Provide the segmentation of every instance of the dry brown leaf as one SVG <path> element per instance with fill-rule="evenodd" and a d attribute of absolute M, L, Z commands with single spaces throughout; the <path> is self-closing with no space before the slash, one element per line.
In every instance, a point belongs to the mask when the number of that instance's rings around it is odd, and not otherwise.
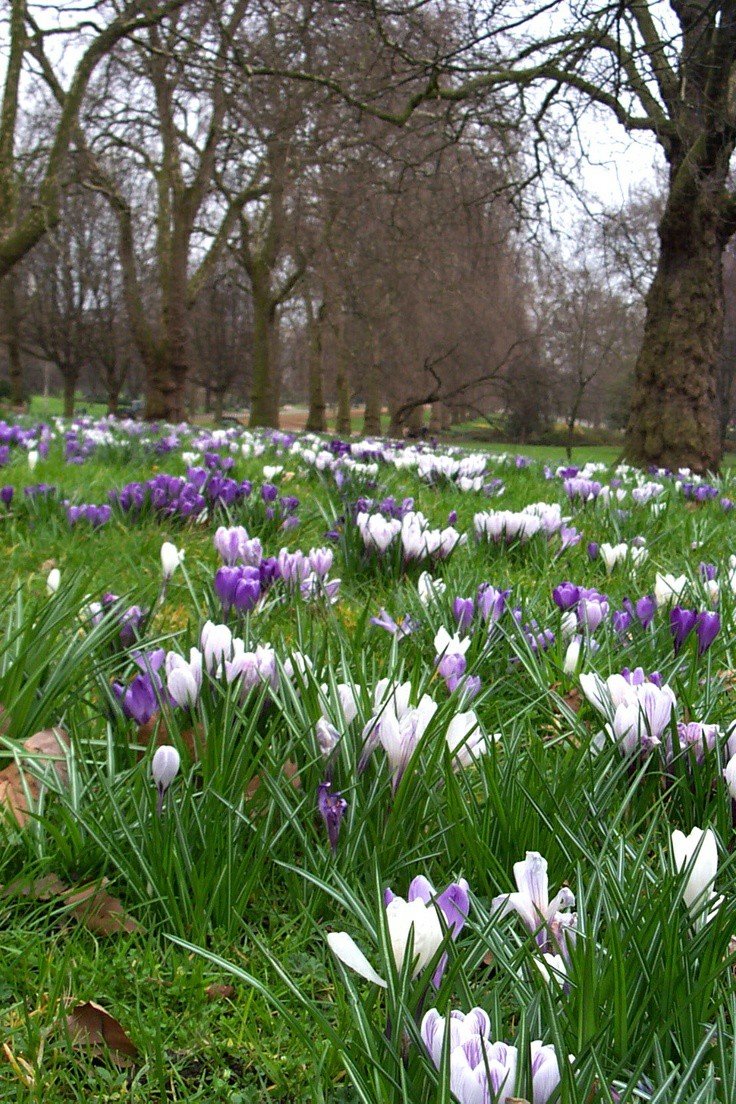
<path fill-rule="evenodd" d="M 42 783 L 31 771 L 21 772 L 15 761 L 0 771 L 0 820 L 3 810 L 21 828 L 27 823 L 32 805 L 38 800 Z M 44 767 L 52 766 L 62 785 L 68 782 L 66 759 L 68 740 L 65 732 L 60 727 L 38 731 L 21 745 L 28 751 L 28 756 L 21 754 L 21 758 L 34 766 L 35 771 L 43 771 Z M 0 706 L 0 730 L 7 725 L 2 719 L 5 711 Z"/>
<path fill-rule="evenodd" d="M 66 758 L 68 751 L 68 736 L 61 728 L 51 728 L 37 732 L 22 744 L 29 751 L 28 761 L 36 764 L 37 769 L 51 765 L 62 784 L 68 784 L 68 774 Z"/>
<path fill-rule="evenodd" d="M 107 892 L 107 879 L 102 879 L 99 883 L 76 890 L 67 890 L 61 897 L 68 904 L 73 906 L 70 913 L 93 933 L 104 936 L 124 932 L 133 933 L 141 930 L 141 925 L 124 910 L 122 903 Z"/>
<path fill-rule="evenodd" d="M 291 760 L 287 760 L 284 764 L 283 769 L 283 773 L 290 782 L 294 789 L 301 790 L 301 780 L 299 776 L 297 764 Z M 248 784 L 245 791 L 245 798 L 249 803 L 256 796 L 263 783 L 263 774 L 257 773 Z"/>
<path fill-rule="evenodd" d="M 47 900 L 61 895 L 67 891 L 67 887 L 56 874 L 50 873 L 31 882 L 20 878 L 15 880 L 2 889 L 0 897 L 22 896 L 32 900 Z"/>
<path fill-rule="evenodd" d="M 98 1057 L 110 1052 L 110 1056 L 121 1065 L 120 1055 L 124 1055 L 129 1059 L 135 1059 L 138 1055 L 137 1049 L 118 1021 L 99 1004 L 89 1001 L 74 1007 L 67 1017 L 66 1023 L 72 1045 L 87 1048 L 93 1057 Z M 122 1064 L 130 1064 L 123 1059 Z"/>
<path fill-rule="evenodd" d="M 214 983 L 205 988 L 205 996 L 208 1001 L 229 1000 L 235 995 L 235 990 L 234 986 Z"/>
<path fill-rule="evenodd" d="M 79 888 L 69 888 L 53 873 L 30 882 L 18 879 L 7 886 L 0 893 L 0 897 L 22 896 L 32 900 L 45 900 L 58 899 L 60 903 L 69 906 L 69 914 L 95 934 L 105 936 L 123 932 L 134 933 L 142 928 L 136 920 L 126 913 L 121 902 L 107 892 L 108 881 L 104 878 L 99 882 Z"/>

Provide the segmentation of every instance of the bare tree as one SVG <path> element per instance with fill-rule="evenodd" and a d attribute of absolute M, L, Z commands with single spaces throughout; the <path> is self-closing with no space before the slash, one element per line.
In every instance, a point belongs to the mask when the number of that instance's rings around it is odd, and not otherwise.
<path fill-rule="evenodd" d="M 26 0 L 9 0 L 9 47 L 0 113 L 0 280 L 22 259 L 60 219 L 60 199 L 64 181 L 64 166 L 76 133 L 78 120 L 93 73 L 100 62 L 122 39 L 156 23 L 165 15 L 183 6 L 188 0 L 168 0 L 164 3 L 138 0 L 118 6 L 94 3 L 75 5 L 70 23 L 64 23 L 65 5 L 41 5 L 35 18 Z M 16 162 L 16 140 L 24 67 L 31 58 L 40 63 L 44 74 L 53 73 L 60 108 L 49 146 L 44 152 L 44 168 L 32 201 L 19 208 L 20 182 Z M 82 51 L 66 90 L 49 62 L 46 53 L 46 42 L 53 36 L 57 44 L 60 37 L 67 43 L 82 43 Z M 40 20 L 50 18 L 51 27 L 44 28 Z"/>

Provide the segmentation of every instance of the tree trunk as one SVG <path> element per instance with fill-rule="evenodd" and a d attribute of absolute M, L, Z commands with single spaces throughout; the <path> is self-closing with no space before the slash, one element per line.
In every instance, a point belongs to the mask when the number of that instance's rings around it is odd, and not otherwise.
<path fill-rule="evenodd" d="M 429 432 L 432 434 L 437 434 L 441 432 L 443 428 L 443 406 L 442 402 L 438 401 L 431 404 L 431 408 L 429 426 Z"/>
<path fill-rule="evenodd" d="M 169 417 L 170 401 L 170 396 L 172 389 L 168 358 L 162 352 L 158 351 L 150 356 L 143 357 L 145 372 L 145 401 L 144 416 L 146 420 L 165 420 Z"/>
<path fill-rule="evenodd" d="M 323 331 L 325 315 L 325 303 L 320 303 L 315 316 L 309 295 L 304 298 L 307 310 L 308 346 L 308 376 L 309 408 L 306 426 L 307 431 L 323 433 L 326 431 L 325 403 L 323 385 Z"/>
<path fill-rule="evenodd" d="M 381 399 L 378 369 L 374 363 L 367 371 L 364 383 L 365 393 L 365 400 L 363 434 L 367 436 L 381 435 Z"/>
<path fill-rule="evenodd" d="M 345 342 L 344 325 L 344 313 L 340 306 L 338 318 L 336 378 L 335 382 L 337 402 L 336 433 L 340 435 L 350 436 L 352 429 L 351 402 L 351 392 L 348 367 L 348 356 Z"/>
<path fill-rule="evenodd" d="M 14 406 L 22 406 L 25 400 L 20 338 L 16 294 L 16 274 L 11 272 L 0 285 L 0 294 L 2 298 L 2 322 L 6 338 L 11 402 Z"/>
<path fill-rule="evenodd" d="M 73 418 L 74 414 L 76 386 L 78 379 L 78 370 L 70 368 L 66 368 L 63 372 L 64 385 L 63 390 L 63 412 L 65 418 Z"/>
<path fill-rule="evenodd" d="M 403 438 L 404 434 L 404 420 L 399 416 L 400 406 L 390 409 L 390 420 L 386 435 L 391 438 Z"/>
<path fill-rule="evenodd" d="M 424 433 L 424 405 L 421 404 L 414 407 L 409 413 L 407 417 L 407 426 L 410 437 L 415 438 L 422 437 Z"/>
<path fill-rule="evenodd" d="M 208 388 L 207 393 L 210 397 L 208 401 L 208 409 L 212 409 L 214 422 L 216 426 L 221 424 L 223 416 L 223 412 L 225 393 L 222 389 L 217 389 L 211 390 Z"/>
<path fill-rule="evenodd" d="M 251 427 L 278 425 L 278 410 L 279 388 L 273 361 L 274 345 L 274 307 L 270 290 L 268 273 L 255 266 L 250 274 L 253 300 L 253 336 L 251 410 L 249 423 Z"/>
<path fill-rule="evenodd" d="M 697 472 L 718 471 L 721 449 L 717 384 L 718 364 L 723 328 L 722 254 L 725 242 L 719 230 L 717 203 L 707 182 L 680 189 L 674 181 L 659 228 L 660 252 L 656 273 L 647 297 L 647 311 L 643 343 L 637 362 L 625 450 L 627 458 L 636 463 L 676 469 L 685 466 Z"/>

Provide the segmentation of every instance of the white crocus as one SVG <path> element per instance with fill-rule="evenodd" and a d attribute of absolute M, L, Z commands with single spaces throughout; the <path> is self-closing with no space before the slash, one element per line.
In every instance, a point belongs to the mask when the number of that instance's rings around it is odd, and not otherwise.
<path fill-rule="evenodd" d="M 195 648 L 191 648 L 189 662 L 182 656 L 175 652 L 168 653 L 165 663 L 167 678 L 167 688 L 170 696 L 178 707 L 192 709 L 198 701 L 202 683 L 202 669 L 203 657 L 201 652 Z"/>
<path fill-rule="evenodd" d="M 439 910 L 433 902 L 427 903 L 418 897 L 410 901 L 400 897 L 393 897 L 386 907 L 386 917 L 390 944 L 397 971 L 401 973 L 405 960 L 410 938 L 413 946 L 412 978 L 418 977 L 436 955 L 444 936 Z M 365 979 L 385 988 L 387 983 L 375 970 L 349 934 L 344 932 L 334 932 L 327 935 L 328 944 L 338 959 Z"/>
<path fill-rule="evenodd" d="M 472 710 L 456 714 L 452 719 L 446 734 L 446 742 L 449 750 L 453 757 L 453 765 L 456 770 L 460 768 L 467 768 L 483 755 L 489 751 L 492 743 L 501 739 L 501 734 L 497 733 L 488 738 L 480 729 L 477 714 Z"/>
<path fill-rule="evenodd" d="M 425 607 L 437 601 L 446 592 L 446 585 L 443 580 L 433 578 L 428 571 L 424 571 L 419 577 L 417 584 L 417 589 L 420 600 Z"/>
<path fill-rule="evenodd" d="M 581 637 L 575 637 L 570 643 L 567 648 L 563 665 L 563 671 L 565 675 L 570 676 L 575 674 L 579 664 L 582 644 Z"/>
<path fill-rule="evenodd" d="M 39 457 L 39 450 L 33 449 L 29 450 L 27 458 L 28 462 L 28 466 L 31 473 L 33 473 L 38 463 Z"/>
<path fill-rule="evenodd" d="M 423 695 L 418 704 L 402 713 L 397 713 L 392 700 L 385 708 L 379 722 L 379 740 L 385 751 L 391 771 L 393 791 L 397 790 L 407 766 L 415 750 L 425 733 L 438 707 L 436 703 L 427 695 Z"/>
<path fill-rule="evenodd" d="M 52 568 L 48 575 L 46 582 L 46 587 L 48 595 L 51 596 L 55 595 L 59 589 L 61 580 L 61 574 L 59 568 Z"/>
<path fill-rule="evenodd" d="M 692 916 L 700 914 L 704 906 L 714 902 L 715 894 L 713 887 L 718 867 L 718 854 L 716 837 L 712 830 L 694 827 L 688 836 L 678 830 L 672 831 L 671 844 L 675 870 L 679 873 L 687 873 L 687 878 L 682 891 L 684 901 Z"/>
<path fill-rule="evenodd" d="M 205 666 L 209 673 L 215 673 L 223 662 L 232 658 L 233 652 L 233 638 L 231 630 L 225 625 L 207 621 L 202 629 L 200 640 Z"/>
<path fill-rule="evenodd" d="M 420 974 L 434 957 L 443 939 L 443 933 L 438 910 L 433 903 L 427 904 L 419 898 L 409 901 L 395 896 L 386 907 L 386 916 L 392 951 L 398 973 L 402 970 L 411 933 L 413 932 L 413 953 L 414 959 L 411 976 L 415 978 Z"/>
<path fill-rule="evenodd" d="M 682 596 L 687 584 L 687 577 L 683 575 L 676 577 L 672 574 L 668 573 L 663 574 L 658 572 L 655 579 L 654 594 L 655 600 L 658 607 L 666 607 L 675 604 Z"/>
<path fill-rule="evenodd" d="M 443 626 L 438 631 L 435 636 L 434 641 L 435 652 L 437 656 L 454 655 L 464 655 L 470 646 L 471 642 L 471 637 L 461 637 L 456 633 L 451 636 L 447 629 Z"/>
<path fill-rule="evenodd" d="M 736 801 L 736 753 L 729 760 L 723 772 L 723 775 L 729 790 L 732 799 Z"/>
<path fill-rule="evenodd" d="M 166 582 L 170 580 L 176 570 L 183 561 L 185 556 L 185 552 L 179 549 L 171 542 L 166 541 L 162 544 L 160 553 L 163 577 Z"/>
<path fill-rule="evenodd" d="M 549 897 L 548 866 L 546 859 L 539 852 L 527 852 L 525 860 L 515 863 L 513 868 L 517 889 L 516 893 L 498 895 L 492 900 L 491 911 L 501 917 L 515 910 L 531 933 L 535 933 L 542 927 L 546 927 L 560 910 L 573 907 L 576 899 L 568 886 L 563 886 L 550 903 Z"/>
<path fill-rule="evenodd" d="M 601 543 L 599 550 L 599 554 L 606 568 L 607 574 L 611 574 L 616 565 L 624 561 L 628 552 L 628 546 L 624 543 L 613 545 L 609 543 Z"/>

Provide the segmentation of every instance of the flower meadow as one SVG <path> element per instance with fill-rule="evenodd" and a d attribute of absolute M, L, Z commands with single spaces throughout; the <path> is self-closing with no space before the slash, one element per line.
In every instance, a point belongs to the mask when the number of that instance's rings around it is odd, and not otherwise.
<path fill-rule="evenodd" d="M 732 1101 L 736 1095 L 736 877 L 733 864 L 736 785 L 736 537 L 730 476 L 706 481 L 688 473 L 569 465 L 442 445 L 88 421 L 0 427 L 0 525 L 4 526 L 0 747 L 3 1099 L 407 1102 Z"/>

